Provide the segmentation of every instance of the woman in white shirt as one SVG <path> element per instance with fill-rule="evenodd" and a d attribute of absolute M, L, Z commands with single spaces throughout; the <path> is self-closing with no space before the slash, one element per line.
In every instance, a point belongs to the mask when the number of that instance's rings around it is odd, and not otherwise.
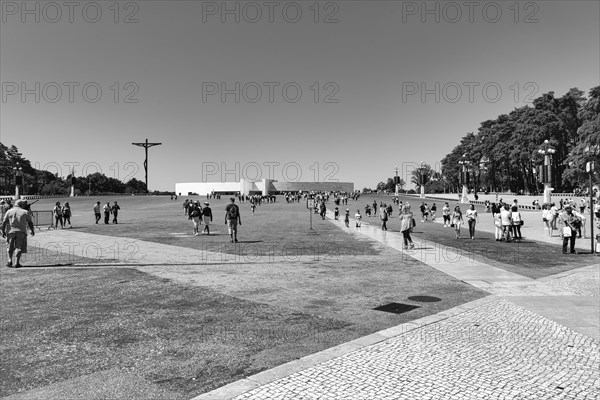
<path fill-rule="evenodd" d="M 474 238 L 475 232 L 475 226 L 478 221 L 478 214 L 473 204 L 471 204 L 469 209 L 465 213 L 469 227 L 469 231 L 470 237 L 473 241 Z"/>
<path fill-rule="evenodd" d="M 452 225 L 454 226 L 456 234 L 456 239 L 460 239 L 460 229 L 463 222 L 463 219 L 462 212 L 459 206 L 455 206 L 454 211 L 452 215 Z"/>
<path fill-rule="evenodd" d="M 542 218 L 545 225 L 545 230 L 547 230 L 547 237 L 551 237 L 553 232 L 552 223 L 553 216 L 553 212 L 552 212 L 547 204 L 542 205 Z"/>

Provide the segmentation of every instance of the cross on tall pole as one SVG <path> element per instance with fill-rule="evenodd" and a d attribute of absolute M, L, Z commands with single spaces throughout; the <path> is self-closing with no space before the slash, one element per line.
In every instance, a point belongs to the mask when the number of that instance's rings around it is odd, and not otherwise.
<path fill-rule="evenodd" d="M 132 145 L 140 146 L 145 148 L 145 160 L 144 162 L 145 176 L 146 192 L 149 193 L 148 184 L 148 148 L 153 146 L 162 145 L 162 143 L 149 143 L 147 138 L 146 141 L 141 143 L 132 143 Z"/>

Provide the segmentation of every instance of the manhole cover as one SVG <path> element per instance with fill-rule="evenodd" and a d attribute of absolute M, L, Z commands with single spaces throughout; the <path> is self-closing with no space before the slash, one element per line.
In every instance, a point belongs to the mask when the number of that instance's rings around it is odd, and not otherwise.
<path fill-rule="evenodd" d="M 408 300 L 420 302 L 437 302 L 441 301 L 441 299 L 436 297 L 430 296 L 410 296 L 412 297 L 408 297 Z"/>
<path fill-rule="evenodd" d="M 420 307 L 418 306 L 411 305 L 399 303 L 388 303 L 390 304 L 380 306 L 375 308 L 373 310 L 388 312 L 397 314 L 401 314 Z"/>

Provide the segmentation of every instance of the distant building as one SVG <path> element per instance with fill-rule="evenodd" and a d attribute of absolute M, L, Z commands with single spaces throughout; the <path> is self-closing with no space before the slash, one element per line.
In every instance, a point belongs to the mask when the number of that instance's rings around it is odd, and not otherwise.
<path fill-rule="evenodd" d="M 287 192 L 308 192 L 313 191 L 318 192 L 322 191 L 327 192 L 333 191 L 350 193 L 354 191 L 354 183 L 346 182 L 283 182 L 267 179 L 260 181 L 254 182 L 246 180 L 242 180 L 238 182 L 202 182 L 176 183 L 175 189 L 175 193 L 185 196 L 189 194 L 205 195 L 213 193 L 216 194 L 264 194 L 275 194 Z"/>

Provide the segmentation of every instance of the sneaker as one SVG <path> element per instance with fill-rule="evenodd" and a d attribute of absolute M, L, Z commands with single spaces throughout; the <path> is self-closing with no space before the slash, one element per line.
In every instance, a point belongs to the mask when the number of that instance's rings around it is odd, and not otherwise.
<path fill-rule="evenodd" d="M 234 243 L 238 243 L 238 239 L 236 237 L 234 241 L 236 242 Z"/>
<path fill-rule="evenodd" d="M 414 249 L 415 247 L 414 243 L 411 243 L 410 245 L 410 249 Z"/>
<path fill-rule="evenodd" d="M 21 264 L 17 264 L 13 267 L 16 268 L 20 268 L 24 266 Z"/>
<path fill-rule="evenodd" d="M 234 243 L 234 241 L 235 240 L 231 239 L 231 243 Z"/>
<path fill-rule="evenodd" d="M 6 264 L 6 265 L 8 268 L 12 268 L 13 266 L 12 261 L 8 261 Z"/>

